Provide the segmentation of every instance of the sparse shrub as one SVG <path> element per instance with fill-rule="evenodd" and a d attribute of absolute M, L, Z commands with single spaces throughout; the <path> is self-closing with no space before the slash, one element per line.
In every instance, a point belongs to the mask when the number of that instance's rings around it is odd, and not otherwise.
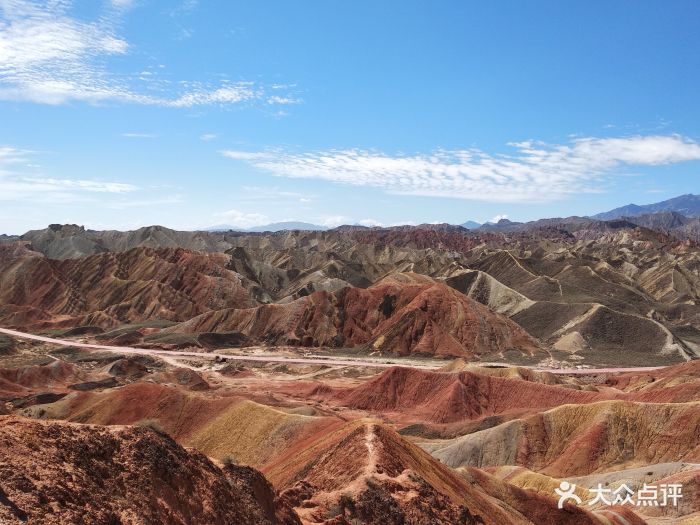
<path fill-rule="evenodd" d="M 223 457 L 222 462 L 223 463 L 225 467 L 233 467 L 237 466 L 237 464 L 234 456 L 230 454 L 228 454 Z"/>
<path fill-rule="evenodd" d="M 339 499 L 340 513 L 344 515 L 346 510 L 350 512 L 350 513 L 354 513 L 355 509 L 355 503 L 352 495 L 346 493 L 341 495 Z"/>
<path fill-rule="evenodd" d="M 144 419 L 139 421 L 134 424 L 135 427 L 143 428 L 147 428 L 153 431 L 160 436 L 170 438 L 170 436 L 161 424 L 157 420 L 153 419 Z"/>
<path fill-rule="evenodd" d="M 336 503 L 336 504 L 331 505 L 327 510 L 325 514 L 325 519 L 330 519 L 334 518 L 343 514 L 342 510 L 340 505 Z"/>
<path fill-rule="evenodd" d="M 13 339 L 4 335 L 0 334 L 0 355 L 8 355 L 12 353 L 15 347 L 15 343 Z"/>

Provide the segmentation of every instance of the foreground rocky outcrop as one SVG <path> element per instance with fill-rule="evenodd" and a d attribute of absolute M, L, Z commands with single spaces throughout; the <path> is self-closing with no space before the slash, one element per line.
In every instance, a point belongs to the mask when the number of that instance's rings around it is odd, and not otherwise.
<path fill-rule="evenodd" d="M 148 428 L 87 426 L 60 422 L 41 422 L 10 416 L 0 417 L 0 522 L 4 524 L 89 525 L 117 524 L 150 525 L 156 523 L 229 525 L 233 524 L 296 525 L 301 523 L 293 510 L 278 499 L 272 487 L 260 473 L 250 468 L 230 465 L 220 468 L 199 453 L 185 450 L 166 435 Z"/>
<path fill-rule="evenodd" d="M 265 471 L 277 486 L 287 487 L 280 496 L 293 503 L 304 523 L 331 525 L 362 524 L 421 525 L 425 524 L 444 525 L 548 525 L 565 524 L 588 525 L 643 525 L 643 521 L 629 509 L 615 508 L 605 515 L 590 512 L 586 509 L 570 506 L 560 510 L 552 497 L 508 486 L 484 483 L 468 479 L 442 464 L 386 426 L 370 421 L 355 421 L 319 436 L 301 449 L 291 450 L 266 467 Z"/>
<path fill-rule="evenodd" d="M 565 376 L 518 367 L 508 368 L 480 367 L 458 360 L 436 372 L 396 366 L 378 374 L 368 370 L 346 375 L 304 365 L 250 367 L 246 373 L 229 375 L 217 362 L 201 372 L 145 361 L 149 365 L 124 359 L 85 364 L 66 348 L 53 353 L 68 356 L 74 361 L 0 369 L 7 398 L 4 409 L 15 414 L 0 420 L 0 523 L 93 523 L 295 523 L 295 515 L 305 525 L 412 524 L 632 525 L 693 522 L 697 518 L 700 417 L 697 361 L 663 369 L 598 377 Z M 558 510 L 554 491 L 563 479 L 575 482 L 584 495 L 599 483 L 633 483 L 636 491 L 646 482 L 683 484 L 683 504 L 667 509 L 639 508 L 632 505 L 591 507 L 570 505 Z M 86 383 L 105 377 L 126 382 L 120 386 L 86 391 L 71 389 L 77 373 Z M 78 510 L 96 518 L 81 521 Z M 276 494 L 254 467 L 280 492 Z M 173 441 L 209 456 L 181 448 Z M 147 509 L 136 516 L 135 507 Z M 225 469 L 211 461 L 224 461 Z"/>
<path fill-rule="evenodd" d="M 249 467 L 239 467 L 228 462 L 220 468 L 198 452 L 185 450 L 156 427 L 106 427 L 59 422 L 43 422 L 5 415 L 0 420 L 0 522 L 9 524 L 98 525 L 116 523 L 143 525 L 155 523 L 225 525 L 236 524 L 281 525 L 320 524 L 331 525 L 356 524 L 454 525 L 555 524 L 599 525 L 644 523 L 627 509 L 613 509 L 602 515 L 571 506 L 559 511 L 553 498 L 489 480 L 475 471 L 471 480 L 443 465 L 387 427 L 371 421 L 355 421 L 318 434 L 301 446 L 283 452 L 265 470 L 282 491 L 279 496 L 261 473 Z"/>

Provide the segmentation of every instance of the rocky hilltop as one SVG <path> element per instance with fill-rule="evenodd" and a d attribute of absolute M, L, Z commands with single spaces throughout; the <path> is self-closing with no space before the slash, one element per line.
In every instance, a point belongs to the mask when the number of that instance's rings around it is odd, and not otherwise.
<path fill-rule="evenodd" d="M 644 227 L 628 220 L 604 221 L 583 218 L 551 219 L 501 228 L 497 231 L 473 231 L 450 225 L 387 228 L 342 227 L 331 231 L 288 231 L 273 233 L 179 232 L 156 226 L 131 232 L 95 232 L 75 226 L 53 226 L 21 236 L 21 240 L 0 245 L 0 324 L 27 330 L 84 330 L 105 339 L 135 344 L 209 347 L 213 344 L 347 348 L 398 355 L 425 355 L 502 358 L 506 355 L 611 366 L 669 364 L 696 357 L 700 352 L 699 276 L 700 250 L 693 242 L 676 237 L 674 231 L 694 223 L 677 215 L 641 216 Z"/>
<path fill-rule="evenodd" d="M 294 525 L 301 523 L 294 511 L 278 499 L 273 488 L 261 474 L 253 469 L 230 465 L 220 468 L 199 453 L 187 451 L 166 435 L 144 427 L 99 427 L 53 422 L 49 423 L 4 416 L 0 420 L 0 467 L 2 474 L 0 521 L 7 524 L 27 523 L 53 525 L 124 523 L 149 525 L 155 523 L 205 523 L 215 525 L 228 525 L 235 523 Z"/>

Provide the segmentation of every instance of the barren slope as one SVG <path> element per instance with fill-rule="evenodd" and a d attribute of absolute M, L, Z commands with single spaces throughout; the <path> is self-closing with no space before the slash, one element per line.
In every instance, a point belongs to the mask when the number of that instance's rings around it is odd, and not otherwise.
<path fill-rule="evenodd" d="M 139 248 L 127 252 L 101 254 L 81 259 L 51 260 L 17 245 L 0 246 L 0 320 L 4 325 L 35 329 L 51 327 L 74 327 L 84 325 L 107 327 L 139 321 L 157 319 L 183 321 L 209 310 L 234 307 L 248 307 L 256 304 L 238 274 L 225 268 L 229 257 L 222 254 L 201 254 L 178 249 L 156 249 Z"/>
<path fill-rule="evenodd" d="M 518 465 L 556 477 L 578 476 L 654 463 L 673 461 L 700 462 L 700 443 L 697 439 L 700 429 L 700 402 L 673 404 L 650 404 L 621 401 L 606 401 L 585 405 L 565 405 L 446 442 L 424 444 L 425 448 L 447 465 L 484 467 L 504 465 Z"/>
<path fill-rule="evenodd" d="M 300 523 L 293 511 L 278 502 L 273 489 L 261 474 L 251 469 L 233 466 L 220 469 L 199 453 L 187 451 L 167 437 L 145 428 L 108 428 L 55 422 L 45 423 L 13 417 L 0 417 L 0 468 L 2 475 L 0 521 L 7 524 L 22 523 L 62 525 L 84 524 L 125 523 L 149 525 L 155 523 L 229 525 L 233 523 L 292 524 Z"/>
<path fill-rule="evenodd" d="M 250 309 L 233 309 L 210 312 L 165 330 L 170 333 L 190 333 L 214 331 L 239 331 L 253 341 L 287 345 L 346 347 L 365 346 L 370 349 L 398 355 L 414 354 L 465 357 L 508 354 L 547 357 L 536 342 L 514 323 L 446 285 L 416 274 L 395 274 L 366 289 L 345 288 L 336 293 L 318 292 L 286 304 L 265 305 Z"/>

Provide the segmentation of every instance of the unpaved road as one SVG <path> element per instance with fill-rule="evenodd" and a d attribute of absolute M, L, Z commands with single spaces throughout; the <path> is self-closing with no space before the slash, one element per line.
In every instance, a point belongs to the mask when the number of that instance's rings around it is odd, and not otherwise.
<path fill-rule="evenodd" d="M 439 364 L 432 366 L 411 364 L 403 365 L 399 363 L 388 363 L 376 361 L 347 358 L 343 359 L 329 358 L 293 358 L 281 356 L 258 356 L 196 352 L 161 350 L 127 347 L 103 345 L 64 340 L 26 333 L 8 329 L 0 328 L 0 333 L 21 339 L 25 339 L 63 346 L 69 346 L 88 349 L 109 351 L 117 353 L 130 354 L 159 356 L 168 358 L 177 357 L 207 359 L 211 360 L 217 357 L 228 360 L 239 361 L 274 362 L 294 364 L 343 366 L 360 366 L 365 367 L 388 368 L 396 366 L 409 366 L 413 368 L 430 369 L 438 368 Z"/>
<path fill-rule="evenodd" d="M 414 363 L 398 362 L 382 362 L 375 360 L 366 360 L 350 358 L 341 359 L 316 357 L 312 358 L 295 358 L 280 356 L 260 356 L 225 354 L 162 350 L 103 345 L 64 340 L 26 333 L 0 327 L 0 333 L 21 339 L 25 339 L 63 346 L 70 346 L 95 350 L 103 350 L 117 353 L 159 356 L 167 359 L 175 357 L 209 359 L 218 358 L 235 361 L 274 362 L 292 364 L 340 366 L 355 366 L 381 368 L 388 368 L 399 366 L 429 370 L 435 370 L 442 365 L 419 365 Z M 664 367 L 643 367 L 583 369 L 548 369 L 533 367 L 528 367 L 534 370 L 566 375 L 588 375 L 653 371 Z M 502 363 L 475 363 L 484 366 L 507 366 Z"/>

